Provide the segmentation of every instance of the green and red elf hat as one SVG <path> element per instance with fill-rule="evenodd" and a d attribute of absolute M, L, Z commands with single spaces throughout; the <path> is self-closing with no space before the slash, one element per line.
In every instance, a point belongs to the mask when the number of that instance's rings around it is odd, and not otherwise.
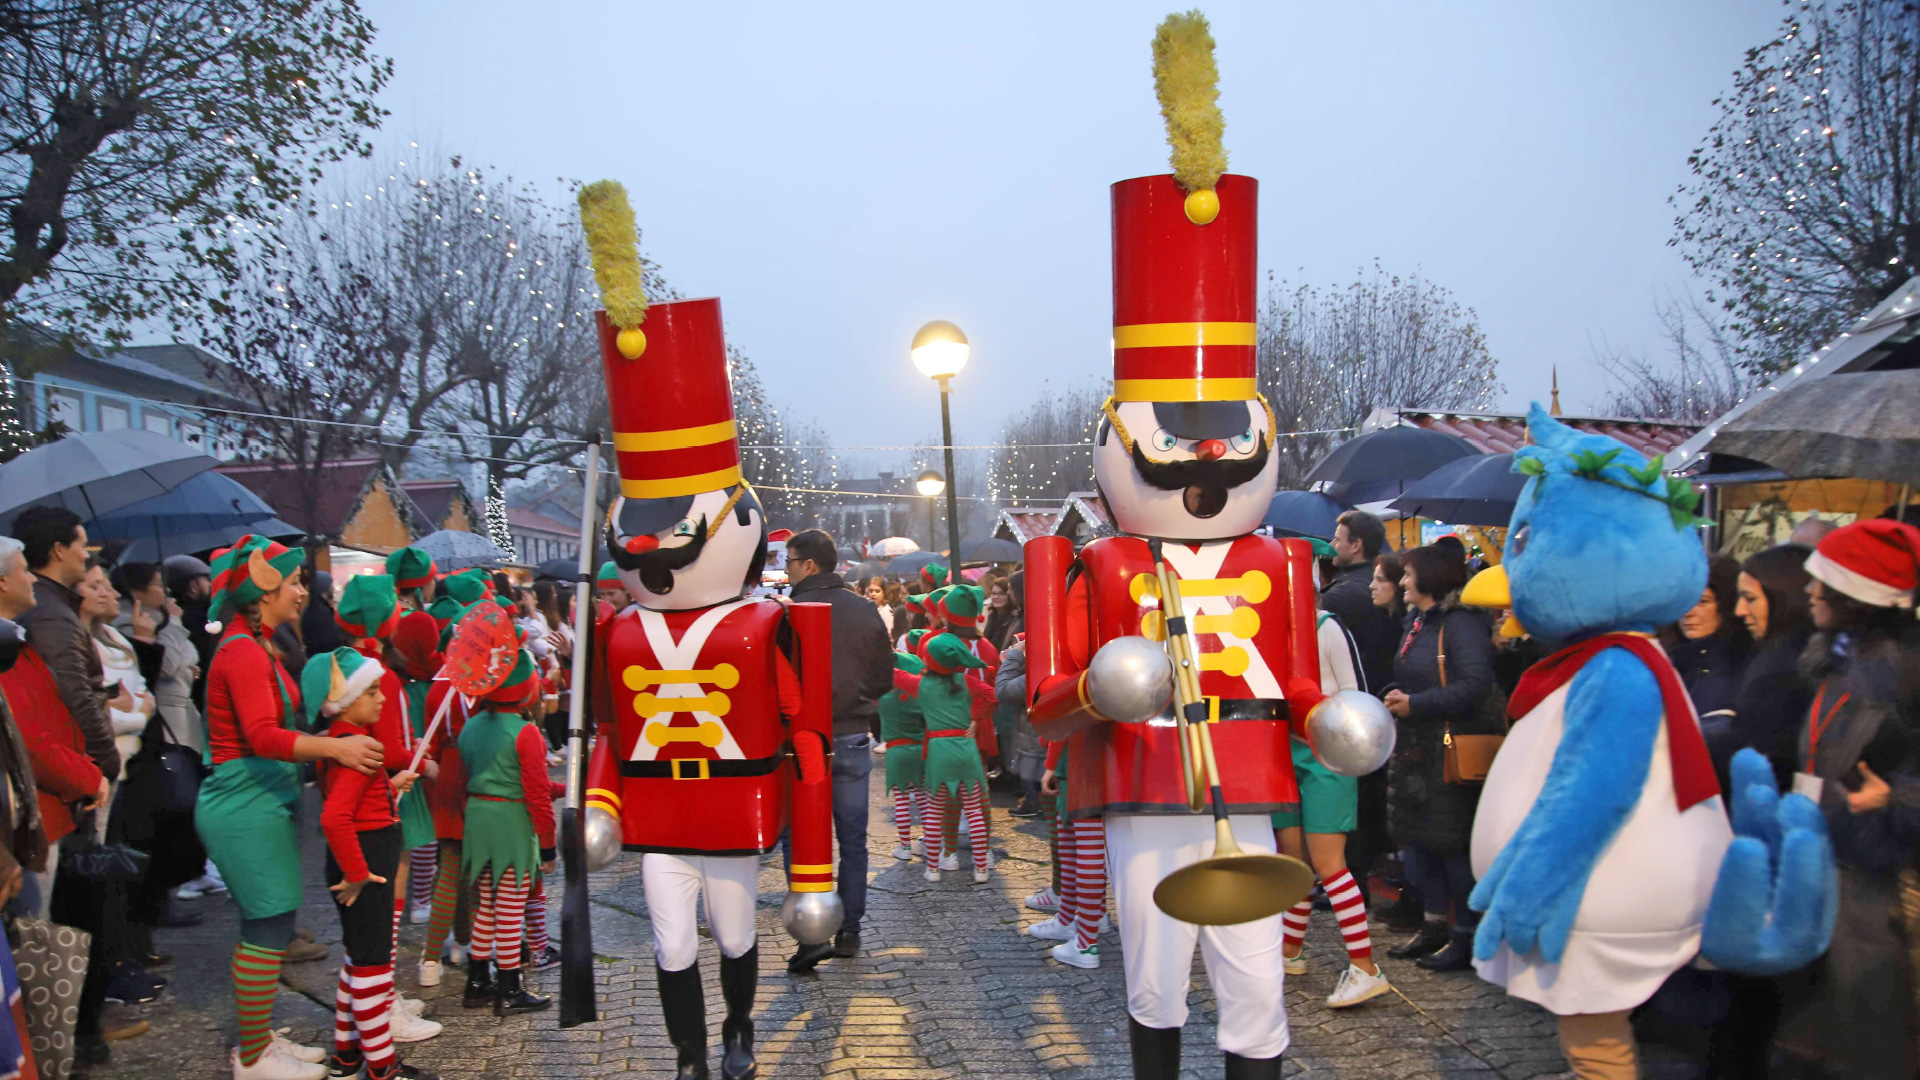
<path fill-rule="evenodd" d="M 913 614 L 925 614 L 924 601 L 926 594 L 921 594 L 909 594 L 904 603 L 905 610 Z"/>
<path fill-rule="evenodd" d="M 920 573 L 920 578 L 930 591 L 936 591 L 950 581 L 951 571 L 949 567 L 943 564 L 930 564 L 921 568 Z"/>
<path fill-rule="evenodd" d="M 945 586 L 933 590 L 927 595 L 923 603 L 923 611 L 929 616 L 945 620 L 944 600 L 951 586 Z"/>
<path fill-rule="evenodd" d="M 350 647 L 343 646 L 330 652 L 318 654 L 309 659 L 300 676 L 301 697 L 310 725 L 317 725 L 321 718 L 335 716 L 378 682 L 385 670 L 381 664 Z"/>
<path fill-rule="evenodd" d="M 624 583 L 620 577 L 618 568 L 612 560 L 606 560 L 598 569 L 595 580 L 596 587 L 603 588 L 624 588 Z"/>
<path fill-rule="evenodd" d="M 896 650 L 893 654 L 893 665 L 896 670 L 910 674 L 921 674 L 925 666 L 920 657 L 910 652 Z M 923 634 L 925 631 L 913 631 L 912 634 Z"/>
<path fill-rule="evenodd" d="M 950 634 L 939 634 L 930 639 L 922 651 L 922 655 L 929 669 L 940 674 L 953 674 L 965 668 L 984 668 L 986 663 L 972 653 L 966 641 Z"/>
<path fill-rule="evenodd" d="M 941 614 L 950 623 L 976 627 L 985 609 L 985 598 L 983 590 L 973 585 L 957 585 L 946 590 L 941 602 Z"/>
<path fill-rule="evenodd" d="M 481 699 L 486 703 L 516 709 L 525 705 L 529 699 L 539 693 L 540 681 L 531 654 L 524 648 L 519 651 L 514 664 L 500 685 Z"/>
<path fill-rule="evenodd" d="M 296 572 L 304 562 L 304 552 L 297 548 L 290 548 L 262 536 L 250 534 L 241 538 L 230 547 L 216 552 L 211 560 L 212 592 L 209 611 L 216 617 L 207 623 L 209 633 L 219 633 L 227 609 L 251 603 L 280 587 L 286 577 Z"/>
<path fill-rule="evenodd" d="M 415 547 L 403 547 L 390 554 L 386 561 L 386 571 L 394 580 L 395 588 L 399 590 L 422 589 L 433 583 L 435 575 L 435 564 L 429 555 Z"/>
<path fill-rule="evenodd" d="M 491 593 L 492 584 L 490 577 L 483 568 L 470 568 L 446 575 L 441 581 L 441 593 L 452 598 L 464 609 Z"/>
<path fill-rule="evenodd" d="M 355 575 L 348 580 L 336 610 L 336 622 L 343 631 L 354 639 L 369 638 L 385 641 L 392 637 L 401 620 L 395 577 L 383 574 Z"/>

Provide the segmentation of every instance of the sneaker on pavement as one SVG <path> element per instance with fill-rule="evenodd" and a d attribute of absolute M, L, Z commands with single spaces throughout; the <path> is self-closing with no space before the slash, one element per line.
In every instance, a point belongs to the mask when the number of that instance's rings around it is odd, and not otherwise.
<path fill-rule="evenodd" d="M 939 869 L 943 871 L 954 871 L 959 869 L 959 858 L 957 853 L 950 851 L 942 856 L 940 860 Z"/>
<path fill-rule="evenodd" d="M 1334 991 L 1327 999 L 1328 1006 L 1335 1009 L 1352 1007 L 1390 992 L 1392 988 L 1383 973 L 1371 975 L 1351 964 L 1342 974 Z"/>
<path fill-rule="evenodd" d="M 304 1062 L 275 1052 L 270 1048 L 251 1065 L 241 1065 L 237 1048 L 231 1052 L 232 1075 L 235 1080 L 323 1080 L 330 1074 L 326 1065 Z"/>
<path fill-rule="evenodd" d="M 1099 948 L 1097 944 L 1081 950 L 1073 940 L 1058 943 L 1050 952 L 1052 958 L 1064 964 L 1084 969 L 1097 969 L 1100 965 Z"/>
<path fill-rule="evenodd" d="M 431 915 L 431 904 L 411 907 L 409 913 L 410 921 L 415 924 L 424 924 L 430 921 Z"/>
<path fill-rule="evenodd" d="M 941 870 L 936 867 L 928 867 L 923 874 L 925 880 L 929 882 L 937 882 L 941 880 Z"/>
<path fill-rule="evenodd" d="M 1059 900 L 1050 888 L 1043 889 L 1025 898 L 1024 906 L 1031 910 L 1051 912 L 1058 910 Z"/>
<path fill-rule="evenodd" d="M 275 1030 L 270 1050 L 306 1063 L 321 1064 L 327 1060 L 327 1051 L 321 1048 L 298 1044 L 287 1037 L 292 1028 L 285 1027 Z"/>
<path fill-rule="evenodd" d="M 913 856 L 924 856 L 924 841 L 921 839 L 914 839 L 909 846 Z"/>
<path fill-rule="evenodd" d="M 418 965 L 417 984 L 422 987 L 433 987 L 439 985 L 443 974 L 443 965 L 439 960 L 423 959 Z"/>
<path fill-rule="evenodd" d="M 989 881 L 990 875 L 990 869 L 975 869 L 973 872 L 973 880 L 975 884 L 983 884 Z"/>
<path fill-rule="evenodd" d="M 1286 975 L 1293 976 L 1304 975 L 1307 970 L 1307 963 L 1305 959 L 1304 947 L 1300 953 L 1289 958 L 1283 954 L 1283 970 Z"/>
<path fill-rule="evenodd" d="M 446 961 L 458 967 L 464 967 L 468 957 L 468 947 L 455 940 L 449 940 L 445 945 Z"/>
<path fill-rule="evenodd" d="M 910 860 L 916 853 L 911 847 L 903 845 L 896 845 L 892 851 L 892 857 L 897 860 L 903 861 Z"/>
<path fill-rule="evenodd" d="M 407 997 L 403 994 L 396 994 L 396 1008 L 410 1016 L 417 1018 L 423 1016 L 426 1004 L 423 1000 Z"/>
<path fill-rule="evenodd" d="M 1055 916 L 1025 928 L 1028 936 L 1045 940 L 1060 941 L 1070 940 L 1073 932 L 1070 924 L 1063 923 L 1057 914 Z"/>
<path fill-rule="evenodd" d="M 526 966 L 526 970 L 537 972 L 551 969 L 561 964 L 561 954 L 558 948 L 549 944 L 541 954 L 532 957 Z"/>
<path fill-rule="evenodd" d="M 297 938 L 288 945 L 283 955 L 282 963 L 297 963 L 325 959 L 329 954 L 328 947 L 310 939 Z"/>
<path fill-rule="evenodd" d="M 397 1008 L 389 1014 L 389 1026 L 392 1040 L 397 1043 L 410 1043 L 428 1040 L 440 1034 L 444 1026 L 439 1022 L 411 1015 L 404 1009 Z"/>

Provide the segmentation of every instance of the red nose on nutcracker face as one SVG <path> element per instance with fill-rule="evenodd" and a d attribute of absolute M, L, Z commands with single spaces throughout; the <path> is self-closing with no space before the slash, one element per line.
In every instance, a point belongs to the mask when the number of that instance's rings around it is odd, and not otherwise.
<path fill-rule="evenodd" d="M 1195 447 L 1195 454 L 1202 461 L 1213 461 L 1222 458 L 1227 453 L 1227 445 L 1224 440 L 1216 439 L 1206 439 L 1198 443 Z"/>
<path fill-rule="evenodd" d="M 623 542 L 628 553 L 637 555 L 652 551 L 659 547 L 659 540 L 651 535 L 630 536 Z"/>

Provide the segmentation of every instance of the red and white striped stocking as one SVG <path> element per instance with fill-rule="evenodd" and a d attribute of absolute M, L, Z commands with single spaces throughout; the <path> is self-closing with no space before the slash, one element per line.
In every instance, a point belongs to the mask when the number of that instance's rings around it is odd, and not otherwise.
<path fill-rule="evenodd" d="M 1080 894 L 1078 890 L 1078 864 L 1075 856 L 1078 835 L 1067 820 L 1057 821 L 1055 844 L 1057 849 L 1056 866 L 1058 881 L 1058 905 L 1055 919 L 1060 926 L 1070 928 L 1074 926 L 1077 916 Z"/>
<path fill-rule="evenodd" d="M 970 785 L 963 789 L 963 812 L 967 822 L 972 853 L 973 868 L 976 873 L 985 873 L 989 866 L 989 852 L 987 823 L 984 808 L 984 790 L 978 785 Z"/>
<path fill-rule="evenodd" d="M 469 955 L 472 960 L 492 960 L 494 950 L 494 894 L 491 881 L 491 870 L 482 872 L 476 881 L 470 933 Z"/>
<path fill-rule="evenodd" d="M 926 799 L 922 821 L 922 834 L 927 870 L 938 870 L 942 854 L 942 821 L 946 812 L 947 790 L 944 785 L 929 793 Z"/>
<path fill-rule="evenodd" d="M 1302 948 L 1309 926 L 1312 908 L 1311 895 L 1282 913 L 1283 927 L 1283 952 L 1288 956 L 1297 955 Z"/>
<path fill-rule="evenodd" d="M 342 964 L 336 990 L 335 1034 L 335 1054 L 345 1059 L 354 1052 L 360 1043 L 353 1010 L 352 977 L 353 967 L 349 964 Z"/>
<path fill-rule="evenodd" d="M 409 854 L 410 870 L 408 903 L 416 909 L 429 907 L 433 894 L 437 867 L 438 847 L 437 843 L 414 848 Z"/>
<path fill-rule="evenodd" d="M 353 966 L 350 974 L 354 1023 L 369 1072 L 384 1068 L 394 1057 L 389 1024 L 390 1004 L 389 999 L 393 986 L 392 966 L 388 965 Z"/>
<path fill-rule="evenodd" d="M 529 950 L 536 964 L 543 957 L 550 943 L 547 908 L 547 898 L 544 886 L 544 876 L 534 877 L 533 887 L 526 902 L 526 937 Z"/>
<path fill-rule="evenodd" d="M 902 847 L 910 847 L 912 836 L 912 828 L 911 795 L 909 789 L 903 787 L 894 789 L 892 793 L 893 815 L 898 837 L 898 844 Z"/>
<path fill-rule="evenodd" d="M 1372 951 L 1366 912 L 1361 892 L 1356 881 L 1348 869 L 1344 869 L 1323 884 L 1340 926 L 1349 959 L 1354 962 L 1371 959 Z"/>
<path fill-rule="evenodd" d="M 494 964 L 500 969 L 509 970 L 520 967 L 529 881 L 514 870 L 508 869 L 496 888 L 493 933 Z"/>

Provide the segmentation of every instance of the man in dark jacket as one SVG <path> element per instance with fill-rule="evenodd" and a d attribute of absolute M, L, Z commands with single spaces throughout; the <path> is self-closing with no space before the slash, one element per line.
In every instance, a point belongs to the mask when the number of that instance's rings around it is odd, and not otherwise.
<path fill-rule="evenodd" d="M 892 687 L 893 658 L 885 627 L 873 602 L 850 590 L 835 571 L 838 550 L 831 535 L 819 530 L 808 530 L 790 537 L 787 546 L 791 601 L 831 604 L 833 679 L 833 814 L 839 849 L 837 888 L 845 909 L 842 925 L 831 945 L 803 946 L 789 962 L 789 971 L 805 972 L 830 956 L 853 957 L 860 951 L 860 923 L 865 911 L 868 864 L 869 776 L 873 768 L 872 737 L 878 726 L 877 700 Z"/>
<path fill-rule="evenodd" d="M 1385 546 L 1386 532 L 1379 518 L 1365 511 L 1349 510 L 1339 516 L 1333 540 L 1335 575 L 1322 589 L 1321 608 L 1337 616 L 1353 637 L 1359 652 L 1367 689 L 1377 696 L 1390 680 L 1399 630 L 1386 609 L 1374 606 L 1370 590 L 1374 561 Z"/>
<path fill-rule="evenodd" d="M 99 654 L 79 618 L 80 598 L 74 590 L 88 570 L 87 534 L 78 516 L 64 507 L 32 507 L 16 516 L 11 534 L 22 543 L 27 566 L 35 576 L 34 606 L 19 619 L 32 645 L 51 671 L 63 701 L 85 737 L 87 753 L 105 777 L 118 777 L 121 764 L 107 707 L 103 670 Z"/>

